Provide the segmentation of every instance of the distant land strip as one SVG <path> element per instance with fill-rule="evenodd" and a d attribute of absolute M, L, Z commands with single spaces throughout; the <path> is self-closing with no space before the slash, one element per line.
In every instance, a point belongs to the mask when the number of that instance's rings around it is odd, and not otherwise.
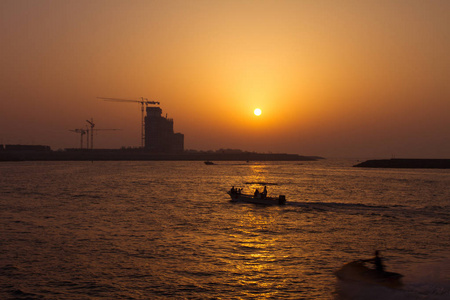
<path fill-rule="evenodd" d="M 103 150 L 86 150 L 82 151 L 0 151 L 0 161 L 315 161 L 323 158 L 316 156 L 303 156 L 295 154 L 273 153 L 268 154 L 264 153 L 244 152 L 240 153 L 191 153 L 169 154 L 155 154 L 137 151 Z"/>
<path fill-rule="evenodd" d="M 414 168 L 421 169 L 425 168 L 430 169 L 450 169 L 450 159 L 384 159 L 382 160 L 368 160 L 364 162 L 354 165 L 354 167 L 373 168 Z"/>

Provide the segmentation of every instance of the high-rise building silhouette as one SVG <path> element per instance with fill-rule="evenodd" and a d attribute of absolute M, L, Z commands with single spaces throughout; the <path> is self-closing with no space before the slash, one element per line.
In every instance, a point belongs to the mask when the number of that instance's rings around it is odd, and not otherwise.
<path fill-rule="evenodd" d="M 145 128 L 145 149 L 150 152 L 155 153 L 180 153 L 184 151 L 184 135 L 180 133 L 174 133 L 173 126 L 173 120 L 162 116 L 162 109 L 159 107 L 146 107 Z"/>

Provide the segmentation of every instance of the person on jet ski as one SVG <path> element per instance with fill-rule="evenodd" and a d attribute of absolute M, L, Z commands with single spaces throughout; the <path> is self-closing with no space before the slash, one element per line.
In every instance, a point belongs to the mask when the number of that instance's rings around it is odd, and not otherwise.
<path fill-rule="evenodd" d="M 370 262 L 374 264 L 375 265 L 375 269 L 379 272 L 384 272 L 384 266 L 382 260 L 383 259 L 379 256 L 379 252 L 377 249 L 375 252 L 375 257 L 371 259 L 363 260 L 365 262 Z"/>

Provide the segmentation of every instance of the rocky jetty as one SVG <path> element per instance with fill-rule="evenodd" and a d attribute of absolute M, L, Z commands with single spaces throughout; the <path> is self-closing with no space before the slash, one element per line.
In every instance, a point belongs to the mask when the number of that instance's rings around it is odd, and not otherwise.
<path fill-rule="evenodd" d="M 368 160 L 363 162 L 353 166 L 355 167 L 372 168 L 415 168 L 419 169 L 423 168 L 432 169 L 450 169 L 450 159 L 383 159 L 381 160 Z"/>

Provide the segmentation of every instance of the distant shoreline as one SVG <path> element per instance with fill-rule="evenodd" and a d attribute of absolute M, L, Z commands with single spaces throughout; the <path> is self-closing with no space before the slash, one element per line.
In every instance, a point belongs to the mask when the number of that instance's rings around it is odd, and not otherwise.
<path fill-rule="evenodd" d="M 354 165 L 354 167 L 369 168 L 408 168 L 425 169 L 423 168 L 432 169 L 450 169 L 450 159 L 383 159 L 381 160 L 368 160 L 364 162 Z"/>
<path fill-rule="evenodd" d="M 324 158 L 316 156 L 303 156 L 295 154 L 273 153 L 266 154 L 264 153 L 244 152 L 240 153 L 191 153 L 169 154 L 154 154 L 141 151 L 102 150 L 81 150 L 77 151 L 0 151 L 0 161 L 316 161 Z"/>

